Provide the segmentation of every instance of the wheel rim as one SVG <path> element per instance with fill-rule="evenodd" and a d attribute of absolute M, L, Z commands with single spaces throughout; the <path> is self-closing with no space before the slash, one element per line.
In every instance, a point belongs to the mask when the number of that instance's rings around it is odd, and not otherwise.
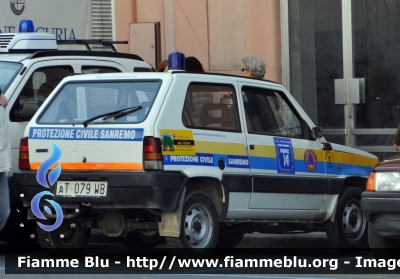
<path fill-rule="evenodd" d="M 346 205 L 344 209 L 343 216 L 343 226 L 344 232 L 347 237 L 349 241 L 358 241 L 364 234 L 366 226 L 366 221 L 361 209 L 360 202 L 356 199 L 351 199 Z"/>
<path fill-rule="evenodd" d="M 189 245 L 194 248 L 202 248 L 206 247 L 210 240 L 213 231 L 211 215 L 209 210 L 204 206 L 200 204 L 194 204 L 187 212 L 185 217 L 184 224 L 184 233 Z"/>

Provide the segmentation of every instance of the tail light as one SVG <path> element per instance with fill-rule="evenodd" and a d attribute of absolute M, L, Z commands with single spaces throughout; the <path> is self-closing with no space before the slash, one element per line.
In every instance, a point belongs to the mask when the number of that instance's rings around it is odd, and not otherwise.
<path fill-rule="evenodd" d="M 371 172 L 368 179 L 366 187 L 366 191 L 370 191 L 373 192 L 375 191 L 374 184 L 375 176 L 375 172 Z"/>
<path fill-rule="evenodd" d="M 143 154 L 144 170 L 163 170 L 163 159 L 162 155 L 161 142 L 160 138 L 150 137 L 144 137 L 143 146 Z"/>
<path fill-rule="evenodd" d="M 28 138 L 22 138 L 20 142 L 19 161 L 19 169 L 24 170 L 30 170 L 29 155 L 28 142 Z"/>

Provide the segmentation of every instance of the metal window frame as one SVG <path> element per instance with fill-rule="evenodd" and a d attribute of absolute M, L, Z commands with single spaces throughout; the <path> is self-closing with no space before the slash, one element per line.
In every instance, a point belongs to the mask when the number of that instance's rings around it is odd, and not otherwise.
<path fill-rule="evenodd" d="M 393 152 L 393 146 L 355 146 L 355 139 L 356 135 L 364 135 L 379 134 L 388 135 L 396 133 L 396 129 L 390 128 L 386 128 L 372 129 L 374 128 L 359 129 L 355 128 L 355 108 L 351 101 L 352 94 L 358 94 L 358 92 L 351 92 L 346 89 L 344 101 L 346 102 L 344 105 L 344 129 L 323 129 L 324 135 L 341 135 L 345 136 L 345 146 L 355 147 L 362 150 L 370 152 Z M 343 39 L 342 43 L 343 47 L 343 80 L 349 80 L 354 79 L 353 58 L 353 40 L 352 17 L 352 1 L 346 0 L 341 0 L 342 6 L 342 33 Z M 282 85 L 290 90 L 290 62 L 289 39 L 289 0 L 280 0 L 281 32 L 281 48 L 282 56 L 281 60 L 282 64 Z"/>

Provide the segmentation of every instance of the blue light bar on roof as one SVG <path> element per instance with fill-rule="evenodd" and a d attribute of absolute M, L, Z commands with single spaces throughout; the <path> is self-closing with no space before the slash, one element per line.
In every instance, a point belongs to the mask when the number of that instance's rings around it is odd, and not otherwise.
<path fill-rule="evenodd" d="M 185 56 L 183 53 L 177 52 L 173 52 L 169 54 L 168 63 L 168 71 L 185 71 Z"/>
<path fill-rule="evenodd" d="M 32 20 L 21 20 L 20 23 L 19 28 L 19 32 L 21 33 L 30 32 L 34 32 L 34 25 Z"/>

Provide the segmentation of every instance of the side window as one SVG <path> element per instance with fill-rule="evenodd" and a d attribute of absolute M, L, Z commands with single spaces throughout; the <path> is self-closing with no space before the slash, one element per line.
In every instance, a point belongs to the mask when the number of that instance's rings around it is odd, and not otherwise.
<path fill-rule="evenodd" d="M 239 132 L 240 130 L 237 101 L 235 89 L 232 85 L 196 83 L 191 83 L 188 88 L 186 95 L 182 118 L 183 124 L 187 127 L 204 129 L 225 130 Z"/>
<path fill-rule="evenodd" d="M 24 103 L 31 101 L 44 102 L 56 86 L 60 83 L 62 79 L 73 74 L 73 68 L 70 66 L 58 66 L 56 67 L 50 67 L 40 68 L 34 71 L 25 84 L 18 97 L 18 99 L 15 103 L 12 109 L 13 113 L 11 115 L 11 121 L 18 121 L 17 117 L 18 113 L 22 108 Z"/>
<path fill-rule="evenodd" d="M 82 66 L 81 70 L 82 74 L 89 74 L 106 73 L 116 73 L 121 72 L 121 71 L 115 68 L 109 67 L 90 66 L 89 66 Z"/>
<path fill-rule="evenodd" d="M 249 133 L 265 134 L 285 136 L 296 137 L 304 137 L 304 135 L 300 119 L 295 111 L 286 100 L 283 93 L 259 88 L 247 87 L 243 87 L 242 92 L 247 126 Z"/>

